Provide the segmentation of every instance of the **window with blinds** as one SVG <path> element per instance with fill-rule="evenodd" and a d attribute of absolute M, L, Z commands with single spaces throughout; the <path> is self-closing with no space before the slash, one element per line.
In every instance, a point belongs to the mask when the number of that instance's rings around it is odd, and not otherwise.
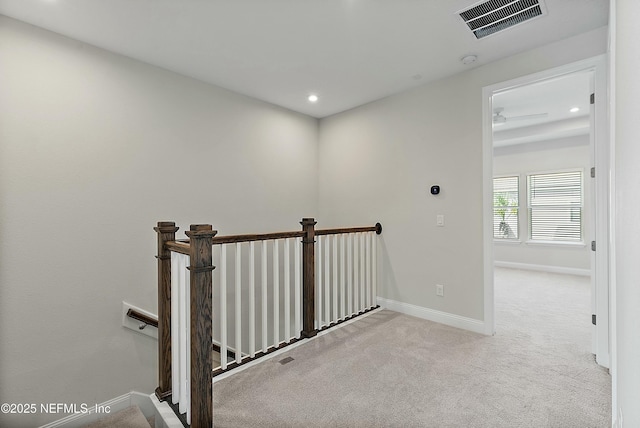
<path fill-rule="evenodd" d="M 519 176 L 509 176 L 507 177 L 498 177 L 493 179 L 493 202 L 494 206 L 493 227 L 493 233 L 494 239 L 519 239 L 519 223 L 518 219 L 519 209 Z"/>
<path fill-rule="evenodd" d="M 563 172 L 528 175 L 528 204 L 530 240 L 535 241 L 566 241 L 577 242 L 582 241 L 583 179 L 582 171 Z"/>

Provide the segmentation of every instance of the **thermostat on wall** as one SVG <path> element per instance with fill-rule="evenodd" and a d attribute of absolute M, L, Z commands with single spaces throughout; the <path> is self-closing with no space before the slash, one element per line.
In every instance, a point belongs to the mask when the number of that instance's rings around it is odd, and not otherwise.
<path fill-rule="evenodd" d="M 430 189 L 430 193 L 433 195 L 438 195 L 440 192 L 440 186 L 438 185 L 432 185 Z"/>

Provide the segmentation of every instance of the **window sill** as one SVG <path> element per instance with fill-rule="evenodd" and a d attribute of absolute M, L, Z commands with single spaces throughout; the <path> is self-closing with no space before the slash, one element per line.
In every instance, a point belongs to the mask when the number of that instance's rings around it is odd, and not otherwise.
<path fill-rule="evenodd" d="M 495 244 L 515 245 L 519 245 L 523 242 L 522 241 L 515 239 L 494 239 L 493 242 Z"/>
<path fill-rule="evenodd" d="M 582 248 L 586 247 L 585 242 L 574 242 L 552 241 L 541 241 L 529 240 L 525 242 L 526 245 L 539 246 L 561 247 L 572 248 Z"/>

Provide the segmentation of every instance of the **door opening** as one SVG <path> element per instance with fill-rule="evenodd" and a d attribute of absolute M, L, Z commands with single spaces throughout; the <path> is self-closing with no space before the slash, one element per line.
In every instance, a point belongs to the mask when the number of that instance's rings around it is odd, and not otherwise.
<path fill-rule="evenodd" d="M 609 366 L 608 331 L 608 274 L 607 233 L 608 217 L 607 168 L 599 165 L 608 165 L 608 145 L 600 132 L 606 131 L 606 105 L 591 104 L 591 94 L 598 92 L 598 86 L 607 86 L 604 80 L 604 59 L 597 58 L 484 88 L 485 244 L 485 322 L 488 334 L 495 333 L 496 283 L 493 266 L 543 271 L 582 276 L 589 293 L 590 313 L 584 314 L 584 328 L 591 331 L 591 349 L 600 365 Z M 597 324 L 591 326 L 592 315 Z"/>

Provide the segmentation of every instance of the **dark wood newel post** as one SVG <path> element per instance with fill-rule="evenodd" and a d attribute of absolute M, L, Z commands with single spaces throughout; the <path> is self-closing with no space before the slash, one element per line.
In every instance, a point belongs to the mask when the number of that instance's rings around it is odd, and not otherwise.
<path fill-rule="evenodd" d="M 314 227 L 317 222 L 312 218 L 303 218 L 301 224 L 305 233 L 302 240 L 303 246 L 303 256 L 302 260 L 303 266 L 303 329 L 300 336 L 307 338 L 315 336 L 318 333 L 314 326 L 315 316 L 315 254 L 314 256 L 315 231 Z"/>
<path fill-rule="evenodd" d="M 214 268 L 212 260 L 212 240 L 218 231 L 212 230 L 212 225 L 191 225 L 186 234 L 190 239 L 190 313 L 190 335 L 191 345 L 190 368 L 191 428 L 211 428 L 213 424 L 213 410 L 212 377 L 213 368 L 212 357 L 212 272 Z"/>
<path fill-rule="evenodd" d="M 171 395 L 172 370 L 171 363 L 171 251 L 165 247 L 166 242 L 175 241 L 175 234 L 179 228 L 175 226 L 175 222 L 158 222 L 154 229 L 157 233 L 158 284 L 158 357 L 159 385 L 155 392 L 156 395 L 160 401 L 164 401 L 167 397 Z"/>

